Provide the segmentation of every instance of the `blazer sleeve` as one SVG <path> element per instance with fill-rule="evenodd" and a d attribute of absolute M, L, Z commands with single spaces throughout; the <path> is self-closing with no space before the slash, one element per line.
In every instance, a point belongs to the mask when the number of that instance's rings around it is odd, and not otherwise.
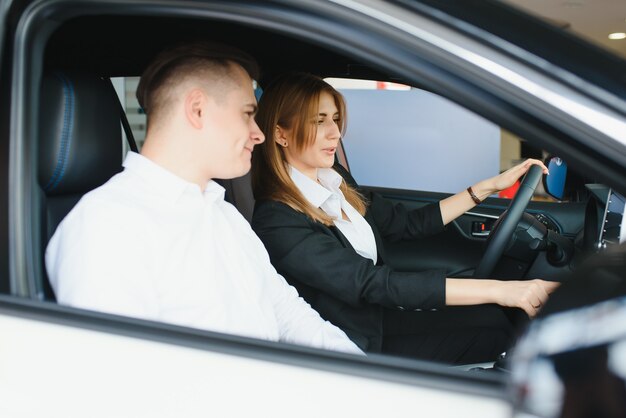
<path fill-rule="evenodd" d="M 438 201 L 413 210 L 407 210 L 406 206 L 399 203 L 395 204 L 379 194 L 362 190 L 348 171 L 337 163 L 333 168 L 343 177 L 346 182 L 356 189 L 369 200 L 368 213 L 383 238 L 392 242 L 422 238 L 444 231 L 444 226 Z"/>
<path fill-rule="evenodd" d="M 445 304 L 445 270 L 429 270 L 421 272 L 396 272 L 386 266 L 376 266 L 370 260 L 358 255 L 348 243 L 344 245 L 331 229 L 282 203 L 271 201 L 258 202 L 253 217 L 252 226 L 264 244 L 276 269 L 285 276 L 326 293 L 352 306 L 356 307 L 366 302 L 396 309 L 429 309 L 441 307 Z"/>
<path fill-rule="evenodd" d="M 403 240 L 412 240 L 431 236 L 444 230 L 444 226 L 438 201 L 434 203 L 412 210 L 407 210 L 406 206 L 399 203 L 395 204 L 376 193 L 371 193 L 369 198 L 370 203 L 368 210 L 382 237 L 391 242 Z"/>

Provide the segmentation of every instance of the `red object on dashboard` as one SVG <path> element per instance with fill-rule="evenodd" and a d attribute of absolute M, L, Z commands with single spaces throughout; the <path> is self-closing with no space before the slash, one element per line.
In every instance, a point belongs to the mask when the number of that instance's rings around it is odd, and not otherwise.
<path fill-rule="evenodd" d="M 514 197 L 518 190 L 520 185 L 520 181 L 518 179 L 511 187 L 501 190 L 497 195 L 501 198 L 506 198 L 511 199 Z"/>

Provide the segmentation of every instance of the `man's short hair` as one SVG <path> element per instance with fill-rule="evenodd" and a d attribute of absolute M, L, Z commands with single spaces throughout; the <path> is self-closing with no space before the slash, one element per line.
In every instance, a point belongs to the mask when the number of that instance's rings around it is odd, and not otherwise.
<path fill-rule="evenodd" d="M 224 84 L 228 81 L 234 81 L 232 63 L 239 64 L 255 81 L 259 76 L 259 67 L 255 60 L 248 54 L 236 48 L 222 44 L 206 41 L 197 41 L 173 46 L 162 51 L 155 57 L 142 74 L 136 93 L 137 100 L 148 118 L 164 106 L 167 99 L 168 87 L 181 83 L 187 76 L 210 75 L 209 81 Z"/>

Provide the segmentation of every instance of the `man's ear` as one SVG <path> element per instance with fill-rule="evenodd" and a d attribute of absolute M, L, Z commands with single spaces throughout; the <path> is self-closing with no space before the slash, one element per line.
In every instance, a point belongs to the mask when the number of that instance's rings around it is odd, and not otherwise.
<path fill-rule="evenodd" d="M 198 88 L 194 88 L 185 96 L 184 107 L 186 119 L 195 129 L 202 129 L 204 123 L 203 116 L 206 111 L 207 97 L 205 92 Z"/>

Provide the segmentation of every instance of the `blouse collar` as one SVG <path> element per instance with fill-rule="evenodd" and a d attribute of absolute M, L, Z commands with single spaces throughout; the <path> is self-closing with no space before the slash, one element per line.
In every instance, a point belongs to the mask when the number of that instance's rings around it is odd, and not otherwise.
<path fill-rule="evenodd" d="M 339 188 L 343 178 L 336 172 L 329 168 L 318 169 L 318 177 L 319 183 L 314 181 L 302 173 L 294 167 L 289 164 L 289 174 L 294 183 L 309 202 L 315 207 L 319 208 L 334 194 L 344 197 Z"/>

